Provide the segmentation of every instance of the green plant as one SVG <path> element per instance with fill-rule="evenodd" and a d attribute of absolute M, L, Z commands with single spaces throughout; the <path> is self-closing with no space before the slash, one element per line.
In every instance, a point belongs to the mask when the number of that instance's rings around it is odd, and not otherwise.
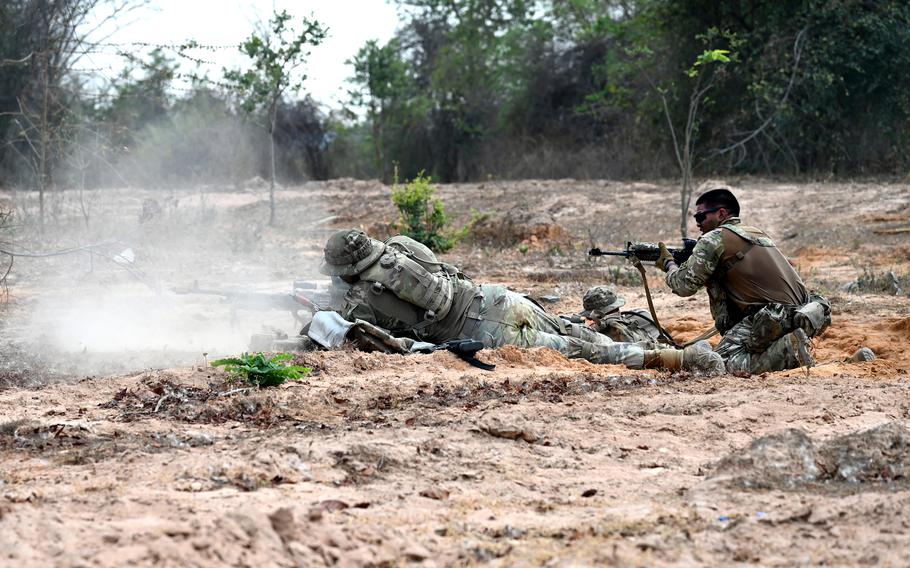
<path fill-rule="evenodd" d="M 435 197 L 436 188 L 430 184 L 432 180 L 421 171 L 412 181 L 402 186 L 394 185 L 392 191 L 391 198 L 394 205 L 398 208 L 400 216 L 395 228 L 403 234 L 412 238 L 424 244 L 434 251 L 444 252 L 452 248 L 455 243 L 455 239 L 442 234 L 449 220 L 441 200 Z"/>
<path fill-rule="evenodd" d="M 464 240 L 473 238 L 473 231 L 478 224 L 485 222 L 491 218 L 492 214 L 488 212 L 480 212 L 472 210 L 470 219 L 466 224 L 452 234 L 452 238 L 453 244 Z"/>
<path fill-rule="evenodd" d="M 276 386 L 283 384 L 288 379 L 295 380 L 307 375 L 312 369 L 284 363 L 294 357 L 288 353 L 280 353 L 270 357 L 259 352 L 255 354 L 244 353 L 239 357 L 220 359 L 212 361 L 211 366 L 224 366 L 226 371 L 233 375 L 233 378 L 244 380 L 253 385 L 261 387 Z"/>

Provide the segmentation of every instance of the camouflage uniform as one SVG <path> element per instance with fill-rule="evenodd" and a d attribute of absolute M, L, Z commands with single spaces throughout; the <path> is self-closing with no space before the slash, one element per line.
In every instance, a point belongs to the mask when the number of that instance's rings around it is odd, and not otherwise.
<path fill-rule="evenodd" d="M 347 321 L 362 320 L 389 330 L 393 334 L 436 343 L 440 343 L 453 339 L 468 338 L 482 341 L 489 349 L 511 344 L 520 347 L 550 347 L 570 358 L 583 358 L 596 363 L 619 364 L 640 368 L 644 362 L 644 349 L 638 345 L 614 342 L 609 338 L 583 326 L 564 321 L 546 312 L 530 300 L 499 285 L 476 285 L 464 278 L 457 283 L 454 304 L 467 307 L 453 322 L 441 322 L 423 326 L 424 320 L 412 316 L 412 311 L 419 312 L 374 292 L 372 286 L 366 282 L 358 282 L 347 292 L 341 314 Z"/>
<path fill-rule="evenodd" d="M 509 344 L 524 347 L 550 347 L 571 358 L 584 358 L 594 363 L 621 364 L 634 368 L 655 367 L 671 369 L 687 368 L 712 373 L 723 372 L 723 361 L 706 346 L 695 346 L 684 351 L 672 349 L 645 350 L 637 344 L 617 342 L 584 326 L 571 323 L 549 314 L 530 300 L 499 285 L 476 285 L 455 267 L 439 261 L 429 249 L 407 237 L 395 236 L 384 243 L 370 238 L 360 230 L 341 230 L 332 235 L 326 243 L 321 271 L 326 274 L 339 277 L 350 285 L 339 313 L 346 321 L 359 321 L 381 327 L 395 335 L 439 344 L 454 339 L 474 339 L 491 348 Z"/>
<path fill-rule="evenodd" d="M 583 304 L 584 310 L 576 316 L 563 316 L 571 321 L 583 322 L 586 318 L 590 327 L 599 333 L 606 335 L 615 341 L 636 343 L 647 349 L 655 349 L 660 347 L 660 331 L 646 312 L 640 310 L 620 311 L 619 308 L 625 305 L 625 300 L 617 295 L 613 286 L 607 285 L 598 285 L 588 289 L 583 297 Z"/>
<path fill-rule="evenodd" d="M 499 347 L 503 345 L 514 345 L 520 347 L 548 347 L 556 350 L 570 358 L 584 358 L 596 363 L 622 364 L 634 368 L 641 368 L 644 364 L 644 348 L 632 343 L 617 342 L 582 325 L 572 323 L 548 313 L 532 301 L 502 286 L 485 284 L 479 286 L 482 299 L 476 318 L 470 314 L 461 335 L 482 341 L 488 347 Z"/>
<path fill-rule="evenodd" d="M 661 344 L 660 339 L 660 332 L 648 313 L 643 310 L 628 310 L 623 312 L 618 311 L 592 318 L 594 329 L 616 341 L 634 342 L 648 349 L 658 348 Z"/>
<path fill-rule="evenodd" d="M 807 292 L 802 281 L 768 236 L 757 229 L 743 225 L 738 217 L 731 217 L 699 239 L 690 258 L 680 266 L 671 268 L 666 275 L 666 282 L 673 292 L 680 296 L 690 296 L 706 286 L 716 329 L 724 336 L 714 350 L 723 357 L 728 371 L 744 371 L 756 373 L 794 368 L 802 364 L 799 357 L 800 342 L 796 330 L 800 329 L 809 337 L 819 334 L 830 322 L 830 308 L 826 300 L 820 296 Z M 748 264 L 752 271 L 746 270 Z"/>

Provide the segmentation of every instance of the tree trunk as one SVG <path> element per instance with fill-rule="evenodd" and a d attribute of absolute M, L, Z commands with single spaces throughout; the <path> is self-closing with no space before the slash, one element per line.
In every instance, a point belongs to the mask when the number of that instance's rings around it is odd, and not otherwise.
<path fill-rule="evenodd" d="M 273 104 L 272 110 L 270 114 L 269 132 L 270 150 L 270 181 L 269 202 L 270 210 L 269 225 L 274 227 L 276 219 L 275 191 L 276 175 L 276 166 L 275 147 L 274 134 L 277 118 L 277 105 Z"/>
<path fill-rule="evenodd" d="M 42 113 L 40 127 L 40 138 L 41 136 L 38 172 L 39 208 L 39 228 L 43 231 L 45 216 L 45 209 L 44 205 L 45 193 L 48 183 L 48 166 L 47 147 L 49 143 L 48 120 L 49 91 L 48 80 L 48 55 L 45 51 L 42 55 L 42 70 L 43 90 Z"/>
<path fill-rule="evenodd" d="M 680 195 L 680 230 L 681 236 L 684 240 L 688 236 L 687 231 L 688 211 L 691 201 L 692 185 L 692 176 L 691 165 L 687 162 L 682 173 L 682 183 Z"/>
<path fill-rule="evenodd" d="M 384 182 L 388 183 L 387 170 L 384 159 L 384 155 L 382 143 L 382 113 L 376 109 L 374 103 L 371 102 L 371 106 L 369 114 L 371 118 L 372 126 L 372 134 L 374 150 L 374 159 L 379 170 L 380 179 Z"/>

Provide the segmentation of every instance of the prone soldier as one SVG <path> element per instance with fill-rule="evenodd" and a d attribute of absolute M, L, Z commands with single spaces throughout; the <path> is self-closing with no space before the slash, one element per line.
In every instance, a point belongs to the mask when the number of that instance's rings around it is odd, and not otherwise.
<path fill-rule="evenodd" d="M 631 368 L 695 369 L 711 374 L 723 372 L 723 361 L 706 343 L 696 344 L 683 350 L 666 348 L 648 349 L 634 343 L 616 341 L 583 325 L 575 324 L 550 314 L 526 298 L 500 285 L 476 284 L 456 267 L 440 261 L 427 247 L 405 236 L 397 236 L 383 242 L 371 238 L 360 230 L 350 229 L 336 232 L 327 240 L 321 271 L 325 274 L 339 277 L 350 286 L 339 314 L 348 321 L 360 320 L 380 327 L 395 335 L 433 343 L 442 343 L 455 339 L 474 339 L 493 349 L 508 344 L 520 347 L 550 347 L 571 358 L 582 358 L 596 363 L 623 364 Z"/>

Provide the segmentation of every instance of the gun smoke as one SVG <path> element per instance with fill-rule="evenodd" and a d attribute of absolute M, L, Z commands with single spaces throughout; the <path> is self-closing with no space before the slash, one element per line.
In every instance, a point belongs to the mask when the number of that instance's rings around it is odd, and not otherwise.
<path fill-rule="evenodd" d="M 323 280 L 317 269 L 324 235 L 314 223 L 328 216 L 316 198 L 278 192 L 283 204 L 275 226 L 268 226 L 268 187 L 257 182 L 240 191 L 189 190 L 102 190 L 91 192 L 66 191 L 53 194 L 49 203 L 53 214 L 42 236 L 35 227 L 36 195 L 16 194 L 11 197 L 21 228 L 13 239 L 19 251 L 51 251 L 92 243 L 92 248 L 71 254 L 39 258 L 18 258 L 10 280 L 11 300 L 5 310 L 1 331 L 10 356 L 0 366 L 5 370 L 34 368 L 36 361 L 52 374 L 87 375 L 200 364 L 207 358 L 237 354 L 248 349 L 250 335 L 270 326 L 295 335 L 301 326 L 287 311 L 241 309 L 218 297 L 174 293 L 174 288 L 190 286 L 259 292 L 290 293 L 294 279 Z M 88 219 L 84 218 L 85 202 L 91 203 Z M 298 237 L 302 226 L 309 240 Z"/>

